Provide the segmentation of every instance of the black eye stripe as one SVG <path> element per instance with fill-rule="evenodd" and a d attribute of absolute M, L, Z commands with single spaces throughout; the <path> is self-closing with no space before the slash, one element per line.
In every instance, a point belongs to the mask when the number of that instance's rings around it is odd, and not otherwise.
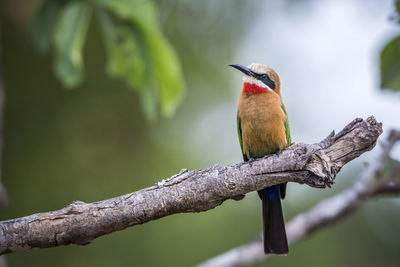
<path fill-rule="evenodd" d="M 253 77 L 254 77 L 259 80 L 261 81 L 272 89 L 275 89 L 276 86 L 274 81 L 271 79 L 270 78 L 267 74 L 260 74 L 254 73 Z"/>
<path fill-rule="evenodd" d="M 262 79 L 269 79 L 269 76 L 266 74 L 256 74 L 257 77 L 256 78 L 261 80 Z"/>

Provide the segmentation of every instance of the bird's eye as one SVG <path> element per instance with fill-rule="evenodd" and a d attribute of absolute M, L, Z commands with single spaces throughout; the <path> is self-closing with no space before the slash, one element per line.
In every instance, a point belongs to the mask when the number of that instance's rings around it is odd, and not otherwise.
<path fill-rule="evenodd" d="M 266 74 L 262 74 L 261 76 L 264 80 L 267 76 Z"/>

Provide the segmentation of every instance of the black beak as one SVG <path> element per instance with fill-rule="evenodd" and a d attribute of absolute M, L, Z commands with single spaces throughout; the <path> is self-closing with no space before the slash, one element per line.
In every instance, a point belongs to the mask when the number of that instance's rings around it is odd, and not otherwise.
<path fill-rule="evenodd" d="M 234 67 L 235 68 L 239 70 L 243 73 L 249 76 L 253 77 L 262 82 L 266 85 L 273 90 L 274 90 L 276 86 L 274 81 L 271 80 L 268 75 L 263 74 L 259 74 L 255 73 L 248 68 L 242 65 L 238 64 L 229 64 L 228 66 Z"/>
<path fill-rule="evenodd" d="M 237 69 L 243 73 L 249 76 L 253 76 L 254 78 L 254 73 L 248 68 L 242 65 L 238 64 L 230 64 L 227 66 L 230 66 Z"/>

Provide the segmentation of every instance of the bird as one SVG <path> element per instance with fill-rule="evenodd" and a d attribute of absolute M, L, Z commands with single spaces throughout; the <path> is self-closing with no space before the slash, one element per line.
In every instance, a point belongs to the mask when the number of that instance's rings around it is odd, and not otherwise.
<path fill-rule="evenodd" d="M 237 116 L 237 126 L 239 141 L 244 161 L 248 161 L 251 163 L 254 159 L 263 157 L 266 155 L 279 153 L 291 144 L 290 130 L 287 113 L 280 94 L 280 79 L 276 72 L 271 68 L 263 64 L 257 63 L 253 63 L 247 66 L 237 64 L 230 64 L 228 65 L 240 71 L 244 74 L 242 92 L 239 98 Z M 258 194 L 262 201 L 263 232 L 264 254 L 288 255 L 288 245 L 281 203 L 281 198 L 284 199 L 286 194 L 286 183 L 270 186 L 258 191 Z"/>

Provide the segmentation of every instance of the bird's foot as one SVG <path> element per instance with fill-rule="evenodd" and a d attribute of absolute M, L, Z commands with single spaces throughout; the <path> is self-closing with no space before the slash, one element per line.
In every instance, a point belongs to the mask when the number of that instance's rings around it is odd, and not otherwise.
<path fill-rule="evenodd" d="M 280 156 L 280 154 L 281 154 L 283 150 L 282 149 L 278 149 L 276 153 L 274 153 L 278 156 Z"/>
<path fill-rule="evenodd" d="M 248 162 L 250 166 L 251 167 L 252 167 L 252 163 L 256 160 L 252 157 L 250 157 L 248 161 Z"/>

